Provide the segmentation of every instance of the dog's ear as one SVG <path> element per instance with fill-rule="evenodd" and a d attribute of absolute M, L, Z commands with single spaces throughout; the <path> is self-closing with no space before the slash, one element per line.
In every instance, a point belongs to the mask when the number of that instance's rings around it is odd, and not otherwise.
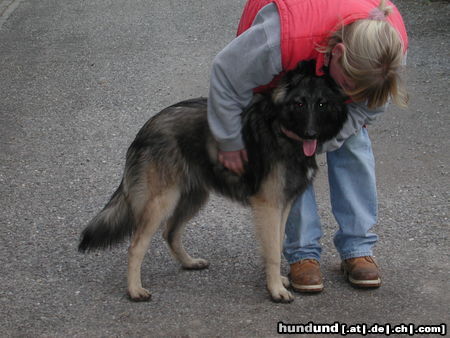
<path fill-rule="evenodd" d="M 283 77 L 279 84 L 272 92 L 272 100 L 274 104 L 278 105 L 283 104 L 287 94 L 291 89 L 297 87 L 300 83 L 304 76 L 303 74 L 297 72 L 297 68 L 295 70 L 287 72 Z"/>
<path fill-rule="evenodd" d="M 290 89 L 298 86 L 303 78 L 308 77 L 315 76 L 315 71 L 316 65 L 315 60 L 308 60 L 299 62 L 296 68 L 292 70 L 287 72 L 283 77 L 278 86 L 273 90 L 272 95 L 272 99 L 273 103 L 278 105 L 283 103 L 286 96 Z"/>
<path fill-rule="evenodd" d="M 276 105 L 280 105 L 283 104 L 288 91 L 289 87 L 288 83 L 284 81 L 284 78 L 281 82 L 272 92 L 271 98 L 273 103 Z"/>
<path fill-rule="evenodd" d="M 304 76 L 315 76 L 316 74 L 316 61 L 312 59 L 313 60 L 301 61 L 299 62 L 296 69 L 296 72 L 303 75 Z"/>
<path fill-rule="evenodd" d="M 315 60 L 310 60 L 306 61 L 300 61 L 297 65 L 297 67 L 287 73 L 285 77 L 286 81 L 289 85 L 289 86 L 294 87 L 298 86 L 302 80 L 306 77 L 313 77 L 315 76 L 315 72 L 316 64 Z"/>

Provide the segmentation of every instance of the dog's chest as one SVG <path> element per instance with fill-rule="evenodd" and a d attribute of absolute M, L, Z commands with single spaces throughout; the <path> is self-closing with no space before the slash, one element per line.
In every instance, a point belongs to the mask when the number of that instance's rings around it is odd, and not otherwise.
<path fill-rule="evenodd" d="M 294 198 L 305 190 L 309 184 L 311 184 L 315 177 L 318 169 L 316 161 L 314 156 L 312 157 L 303 157 L 300 161 L 292 159 L 286 162 L 284 168 L 285 176 L 284 180 L 285 192 L 289 199 Z"/>

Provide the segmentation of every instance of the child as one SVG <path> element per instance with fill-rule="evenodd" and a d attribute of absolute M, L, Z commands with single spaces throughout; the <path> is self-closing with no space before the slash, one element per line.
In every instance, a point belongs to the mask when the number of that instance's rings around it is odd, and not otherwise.
<path fill-rule="evenodd" d="M 378 268 L 372 257 L 372 248 L 379 237 L 369 231 L 376 222 L 377 208 L 374 161 L 370 140 L 365 125 L 369 124 L 384 111 L 389 99 L 401 106 L 406 106 L 407 98 L 401 83 L 399 75 L 407 48 L 408 40 L 402 17 L 394 5 L 383 0 L 347 0 L 247 0 L 238 30 L 238 36 L 216 56 L 213 63 L 208 104 L 208 119 L 211 130 L 219 145 L 219 161 L 227 168 L 238 174 L 242 174 L 247 155 L 241 136 L 240 113 L 250 101 L 254 91 L 263 91 L 274 86 L 283 72 L 295 68 L 299 61 L 316 59 L 316 75 L 322 75 L 326 70 L 352 100 L 348 105 L 349 118 L 339 135 L 323 145 L 321 151 L 327 153 L 328 171 L 332 210 L 340 227 L 333 240 L 342 260 L 342 268 L 350 283 L 360 287 L 378 287 L 382 283 Z M 317 211 L 313 187 L 311 185 L 293 204 L 286 226 L 286 238 L 284 244 L 284 255 L 290 264 L 291 285 L 295 290 L 305 292 L 320 292 L 324 288 L 319 263 L 321 251 L 319 241 L 322 235 L 320 221 Z"/>

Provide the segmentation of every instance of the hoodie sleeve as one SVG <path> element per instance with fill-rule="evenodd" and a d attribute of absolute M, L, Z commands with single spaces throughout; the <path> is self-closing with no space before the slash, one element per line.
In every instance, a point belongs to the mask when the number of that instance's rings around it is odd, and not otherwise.
<path fill-rule="evenodd" d="M 343 127 L 339 133 L 336 137 L 326 142 L 320 147 L 319 151 L 320 153 L 332 151 L 336 150 L 342 146 L 346 139 L 355 134 L 365 125 L 369 125 L 373 123 L 379 115 L 381 115 L 386 109 L 388 105 L 373 109 L 369 109 L 365 103 L 349 103 L 348 106 L 348 118 Z"/>
<path fill-rule="evenodd" d="M 271 3 L 260 10 L 252 26 L 223 49 L 214 59 L 211 72 L 210 88 L 208 102 L 208 122 L 213 135 L 218 142 L 221 150 L 228 151 L 240 150 L 244 148 L 241 132 L 241 112 L 250 102 L 253 96 L 253 89 L 268 83 L 282 71 L 280 41 L 280 25 L 278 13 L 275 5 Z"/>

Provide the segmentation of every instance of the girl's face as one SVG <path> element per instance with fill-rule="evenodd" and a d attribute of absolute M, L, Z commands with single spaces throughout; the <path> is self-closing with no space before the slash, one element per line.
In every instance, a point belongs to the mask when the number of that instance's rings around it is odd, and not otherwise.
<path fill-rule="evenodd" d="M 338 85 L 342 88 L 344 92 L 348 90 L 351 90 L 355 88 L 355 85 L 352 79 L 347 76 L 343 70 L 341 65 L 340 65 L 339 61 L 342 56 L 345 47 L 342 43 L 338 43 L 332 50 L 331 55 L 331 59 L 329 63 L 329 70 L 331 76 Z"/>

